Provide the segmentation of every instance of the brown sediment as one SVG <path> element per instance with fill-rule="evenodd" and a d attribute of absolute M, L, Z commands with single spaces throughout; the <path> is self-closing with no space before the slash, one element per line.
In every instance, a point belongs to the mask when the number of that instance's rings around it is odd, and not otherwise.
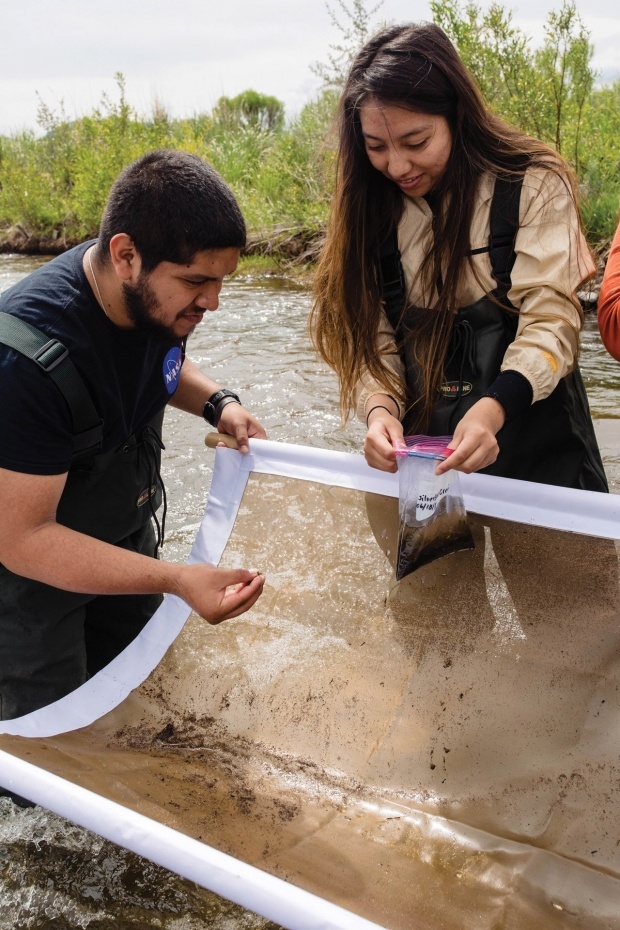
<path fill-rule="evenodd" d="M 395 578 L 399 581 L 422 566 L 451 553 L 475 548 L 474 543 L 466 515 L 460 507 L 449 509 L 448 499 L 444 499 L 431 519 L 413 526 L 401 521 L 398 543 L 398 554 Z"/>

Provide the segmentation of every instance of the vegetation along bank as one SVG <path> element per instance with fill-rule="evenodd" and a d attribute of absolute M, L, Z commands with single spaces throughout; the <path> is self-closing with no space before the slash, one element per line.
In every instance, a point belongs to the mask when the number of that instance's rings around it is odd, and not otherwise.
<path fill-rule="evenodd" d="M 339 4 L 348 18 L 341 43 L 333 46 L 327 62 L 312 66 L 323 82 L 323 90 L 288 123 L 280 100 L 249 90 L 233 98 L 222 97 L 212 110 L 186 119 L 171 119 L 163 106 L 155 104 L 150 115 L 139 115 L 127 101 L 123 76 L 116 74 L 118 97 L 114 100 L 104 95 L 99 106 L 88 115 L 72 121 L 40 102 L 38 116 L 39 130 L 0 137 L 0 252 L 55 254 L 97 234 L 98 223 L 107 192 L 121 168 L 150 149 L 168 147 L 184 149 L 206 158 L 232 186 L 250 228 L 248 254 L 267 256 L 284 266 L 311 264 L 319 246 L 331 196 L 335 154 L 333 121 L 341 84 L 355 51 L 375 29 L 363 0 Z M 506 120 L 554 146 L 572 164 L 582 187 L 582 214 L 588 239 L 602 268 L 618 218 L 620 199 L 620 80 L 602 86 L 592 66 L 593 46 L 573 2 L 548 15 L 543 43 L 534 48 L 530 38 L 512 23 L 511 12 L 496 4 L 484 12 L 474 4 L 463 5 L 457 0 L 432 0 L 432 18 L 449 34 L 480 86 L 483 95 Z"/>

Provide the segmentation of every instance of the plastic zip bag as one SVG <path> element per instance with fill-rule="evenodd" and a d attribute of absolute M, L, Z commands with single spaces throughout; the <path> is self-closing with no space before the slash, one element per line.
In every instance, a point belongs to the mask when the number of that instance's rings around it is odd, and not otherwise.
<path fill-rule="evenodd" d="M 452 436 L 432 437 L 418 435 L 405 437 L 406 449 L 396 450 L 399 473 L 399 515 L 400 519 L 396 568 L 396 577 L 398 581 L 422 566 L 452 552 L 475 548 L 460 488 L 458 471 L 452 470 L 440 476 L 434 474 L 437 462 L 446 459 L 451 452 L 447 448 Z"/>

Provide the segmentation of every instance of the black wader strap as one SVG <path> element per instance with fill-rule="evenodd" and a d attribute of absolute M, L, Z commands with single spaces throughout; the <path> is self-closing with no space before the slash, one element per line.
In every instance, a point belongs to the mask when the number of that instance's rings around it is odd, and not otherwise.
<path fill-rule="evenodd" d="M 5 312 L 0 312 L 0 342 L 20 352 L 33 361 L 49 375 L 63 395 L 70 409 L 75 439 L 74 454 L 81 454 L 97 451 L 101 445 L 103 434 L 103 423 L 96 410 L 81 377 L 70 359 L 68 349 L 56 339 L 51 339 L 29 324 Z"/>
<path fill-rule="evenodd" d="M 511 285 L 511 272 L 516 258 L 515 242 L 520 220 L 520 198 L 523 181 L 523 176 L 515 180 L 496 178 L 490 214 L 489 252 L 492 272 L 498 284 L 495 295 L 502 302 L 506 301 Z"/>
<path fill-rule="evenodd" d="M 386 316 L 395 330 L 401 318 L 405 302 L 406 285 L 398 243 L 397 231 L 393 230 L 384 241 L 380 250 L 381 290 Z"/>

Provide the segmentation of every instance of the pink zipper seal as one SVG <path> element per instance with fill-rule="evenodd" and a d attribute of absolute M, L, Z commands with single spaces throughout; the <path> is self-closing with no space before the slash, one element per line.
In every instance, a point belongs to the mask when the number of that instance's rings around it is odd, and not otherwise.
<path fill-rule="evenodd" d="M 454 450 L 448 448 L 449 444 L 453 437 L 451 436 L 436 436 L 416 435 L 403 437 L 407 448 L 404 449 L 400 448 L 394 450 L 396 456 L 401 457 L 409 456 L 412 457 L 426 457 L 445 460 Z"/>

